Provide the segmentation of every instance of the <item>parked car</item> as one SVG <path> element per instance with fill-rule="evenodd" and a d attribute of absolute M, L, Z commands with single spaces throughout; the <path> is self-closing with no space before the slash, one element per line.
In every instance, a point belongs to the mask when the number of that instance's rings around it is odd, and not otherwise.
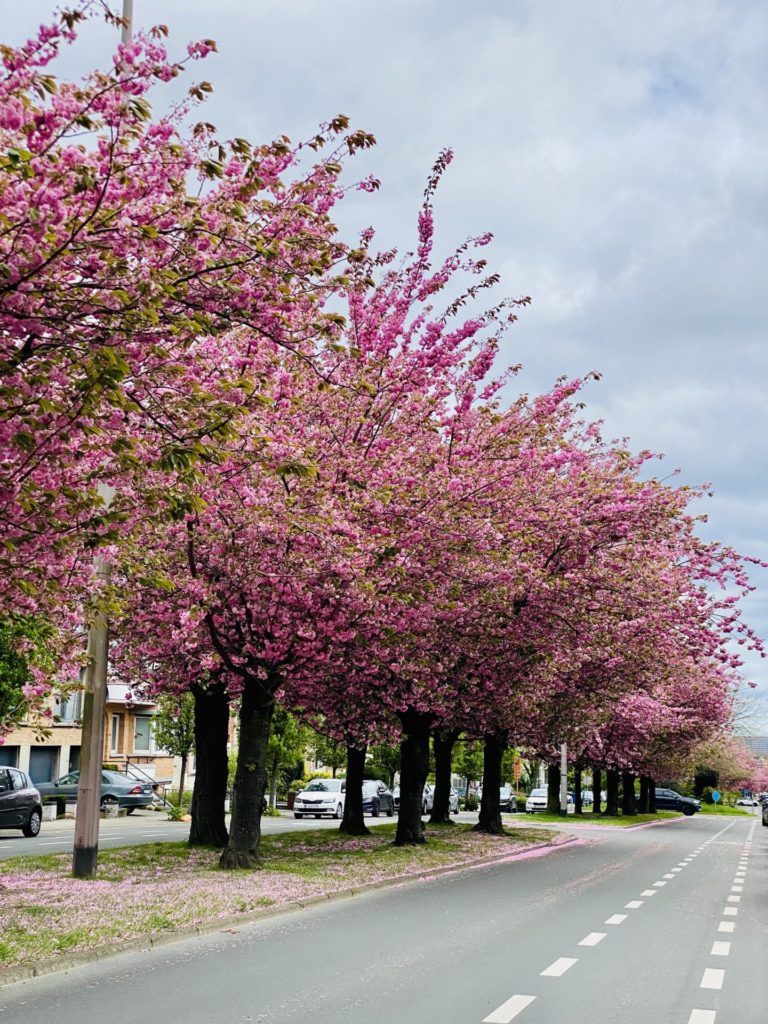
<path fill-rule="evenodd" d="M 768 802 L 764 802 L 762 809 L 762 826 L 768 826 Z"/>
<path fill-rule="evenodd" d="M 433 804 L 434 794 L 434 787 L 431 783 L 426 783 L 422 795 L 422 814 L 425 815 L 431 812 Z M 400 787 L 398 784 L 393 791 L 394 809 L 399 812 L 400 800 Z"/>
<path fill-rule="evenodd" d="M 510 812 L 516 812 L 517 808 L 516 797 L 514 789 L 509 786 L 501 786 L 499 798 L 500 800 L 500 809 Z"/>
<path fill-rule="evenodd" d="M 136 808 L 151 807 L 153 803 L 153 787 L 151 782 L 138 780 L 130 776 L 111 770 L 101 770 L 101 810 L 116 806 L 127 809 L 130 815 Z M 68 774 L 52 782 L 38 783 L 38 789 L 44 802 L 52 802 L 65 803 L 69 801 L 76 801 L 79 781 L 79 770 Z"/>
<path fill-rule="evenodd" d="M 671 789 L 661 788 L 655 788 L 655 804 L 657 810 L 675 810 L 680 811 L 687 816 L 691 816 L 696 812 L 701 810 L 701 803 L 698 799 L 684 796 Z"/>
<path fill-rule="evenodd" d="M 377 818 L 383 810 L 391 818 L 394 814 L 395 807 L 393 794 L 382 780 L 367 780 L 363 782 L 362 791 L 363 813 L 368 813 Z"/>
<path fill-rule="evenodd" d="M 457 791 L 452 786 L 449 795 L 449 813 L 456 814 L 459 812 L 459 796 Z"/>
<path fill-rule="evenodd" d="M 546 812 L 548 800 L 548 791 L 546 787 L 541 787 L 531 791 L 526 801 L 526 813 Z M 567 813 L 571 814 L 575 813 L 575 802 L 573 792 L 567 792 Z"/>
<path fill-rule="evenodd" d="M 736 807 L 748 807 L 752 808 L 756 807 L 760 805 L 760 801 L 758 799 L 751 797 L 740 797 L 736 802 Z"/>
<path fill-rule="evenodd" d="M 587 807 L 593 806 L 594 802 L 594 795 L 592 790 L 584 789 L 581 793 L 582 802 L 582 806 Z"/>
<path fill-rule="evenodd" d="M 42 820 L 42 803 L 40 793 L 26 773 L 16 768 L 0 768 L 0 829 L 20 829 L 25 837 L 34 838 L 39 834 Z"/>
<path fill-rule="evenodd" d="M 546 812 L 547 807 L 548 793 L 547 788 L 535 788 L 530 793 L 526 801 L 526 813 Z"/>
<path fill-rule="evenodd" d="M 512 812 L 516 812 L 517 808 L 515 792 L 513 788 L 507 785 L 500 786 L 500 809 Z M 479 804 L 482 800 L 483 784 L 477 787 L 476 796 Z"/>
<path fill-rule="evenodd" d="M 346 791 L 346 783 L 344 779 L 333 779 L 317 778 L 310 781 L 303 791 L 297 793 L 294 804 L 294 817 L 299 818 L 313 814 L 317 819 L 325 815 L 341 819 L 343 815 Z"/>

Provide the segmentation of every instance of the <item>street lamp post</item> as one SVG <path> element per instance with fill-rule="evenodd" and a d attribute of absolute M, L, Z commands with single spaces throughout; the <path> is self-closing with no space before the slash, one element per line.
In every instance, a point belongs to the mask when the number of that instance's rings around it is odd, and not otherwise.
<path fill-rule="evenodd" d="M 105 708 L 107 692 L 108 625 L 105 613 L 99 609 L 95 614 L 89 630 L 83 713 L 80 771 L 78 785 L 73 856 L 73 876 L 81 878 L 92 877 L 96 872 L 98 848 Z M 110 565 L 104 556 L 97 554 L 94 558 L 94 579 L 96 583 L 109 583 Z M 114 495 L 114 488 L 105 484 L 98 484 L 98 492 L 105 509 L 109 508 Z"/>
<path fill-rule="evenodd" d="M 108 645 L 108 622 L 104 612 L 98 609 L 90 626 L 87 653 L 86 684 L 83 709 L 80 774 L 79 775 L 73 856 L 73 876 L 82 878 L 94 876 L 97 866 L 104 730 L 104 720 L 107 692 Z M 123 45 L 130 45 L 133 33 L 133 0 L 123 0 L 121 40 Z M 94 578 L 97 583 L 109 583 L 110 567 L 107 559 L 97 554 L 94 558 Z M 109 508 L 114 496 L 114 488 L 106 484 L 99 484 L 97 489 L 105 509 Z"/>
<path fill-rule="evenodd" d="M 133 0 L 123 0 L 122 16 L 123 24 L 121 35 L 121 41 L 124 45 L 128 45 L 132 42 L 133 26 Z"/>

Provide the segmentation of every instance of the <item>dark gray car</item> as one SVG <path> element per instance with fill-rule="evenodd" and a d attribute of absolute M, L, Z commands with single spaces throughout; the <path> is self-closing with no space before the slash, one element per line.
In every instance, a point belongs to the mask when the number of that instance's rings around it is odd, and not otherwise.
<path fill-rule="evenodd" d="M 26 773 L 16 768 L 0 768 L 0 829 L 21 829 L 25 836 L 32 838 L 39 834 L 42 820 L 42 807 L 40 793 Z"/>
<path fill-rule="evenodd" d="M 139 807 L 151 807 L 153 802 L 153 791 L 151 782 L 141 781 L 115 771 L 102 770 L 101 809 L 105 810 L 110 806 L 117 806 L 128 809 L 128 813 Z M 38 788 L 44 802 L 55 802 L 60 805 L 76 801 L 79 781 L 79 771 L 74 771 L 52 782 L 39 783 Z"/>

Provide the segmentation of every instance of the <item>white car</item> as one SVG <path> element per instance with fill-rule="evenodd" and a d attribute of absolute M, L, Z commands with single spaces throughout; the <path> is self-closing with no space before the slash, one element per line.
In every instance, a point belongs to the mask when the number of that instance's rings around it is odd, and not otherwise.
<path fill-rule="evenodd" d="M 760 802 L 756 799 L 751 797 L 741 797 L 736 802 L 736 807 L 754 807 L 759 806 Z"/>
<path fill-rule="evenodd" d="M 313 815 L 317 818 L 325 815 L 341 819 L 344 811 L 346 788 L 345 779 L 334 779 L 318 778 L 312 780 L 305 789 L 297 793 L 294 803 L 294 816 L 298 818 Z"/>
<path fill-rule="evenodd" d="M 548 797 L 548 792 L 546 788 L 535 788 L 529 795 L 526 801 L 526 813 L 546 812 Z"/>

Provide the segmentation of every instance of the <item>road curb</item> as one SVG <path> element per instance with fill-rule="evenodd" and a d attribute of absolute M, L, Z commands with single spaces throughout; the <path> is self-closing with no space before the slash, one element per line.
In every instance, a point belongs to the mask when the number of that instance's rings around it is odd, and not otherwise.
<path fill-rule="evenodd" d="M 578 842 L 578 837 L 573 836 L 556 843 L 547 843 L 513 853 L 507 853 L 465 862 L 459 865 L 427 869 L 335 891 L 318 894 L 269 908 L 153 934 L 147 937 L 125 940 L 118 943 L 109 943 L 93 949 L 79 951 L 42 961 L 34 965 L 0 968 L 0 989 L 56 973 L 64 973 L 75 968 L 127 953 L 148 952 L 186 939 L 200 938 L 216 932 L 229 932 L 262 920 L 305 909 L 321 904 L 354 897 L 370 891 L 399 886 L 410 882 L 429 881 L 434 878 L 494 864 L 530 858 L 532 854 L 551 852 Z"/>

